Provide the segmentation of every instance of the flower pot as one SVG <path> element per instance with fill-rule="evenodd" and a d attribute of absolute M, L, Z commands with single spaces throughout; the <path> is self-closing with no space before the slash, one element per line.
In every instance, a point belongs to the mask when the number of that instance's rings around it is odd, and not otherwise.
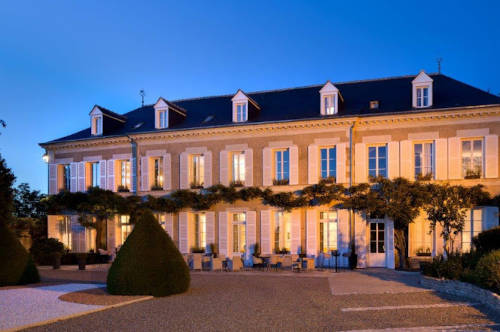
<path fill-rule="evenodd" d="M 56 253 L 52 253 L 52 263 L 53 269 L 59 269 L 61 265 L 61 260 L 62 254 L 58 252 L 54 252 Z"/>
<path fill-rule="evenodd" d="M 84 270 L 86 269 L 86 265 L 87 255 L 85 254 L 81 254 L 77 256 L 79 270 Z"/>

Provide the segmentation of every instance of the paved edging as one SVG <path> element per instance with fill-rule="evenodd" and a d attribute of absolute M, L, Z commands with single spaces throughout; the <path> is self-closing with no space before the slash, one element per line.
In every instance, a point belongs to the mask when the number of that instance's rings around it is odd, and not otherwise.
<path fill-rule="evenodd" d="M 434 278 L 422 275 L 420 281 L 421 285 L 432 289 L 438 292 L 454 295 L 465 297 L 481 303 L 500 313 L 500 295 L 494 293 L 488 290 L 479 287 L 472 284 L 455 280 L 441 279 Z"/>
<path fill-rule="evenodd" d="M 103 307 L 85 311 L 77 313 L 56 318 L 17 327 L 11 329 L 3 330 L 3 332 L 10 332 L 19 331 L 24 329 L 36 327 L 54 323 L 60 321 L 66 320 L 102 311 L 127 305 L 148 300 L 153 299 L 153 296 L 147 296 L 142 298 L 128 301 L 112 305 L 104 306 Z"/>

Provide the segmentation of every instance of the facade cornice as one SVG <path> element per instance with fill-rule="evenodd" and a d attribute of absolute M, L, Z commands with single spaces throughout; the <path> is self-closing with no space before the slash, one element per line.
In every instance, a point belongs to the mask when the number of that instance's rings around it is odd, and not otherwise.
<path fill-rule="evenodd" d="M 364 116 L 332 117 L 307 120 L 292 120 L 281 122 L 275 122 L 239 125 L 204 128 L 197 128 L 178 130 L 158 131 L 110 137 L 91 138 L 66 142 L 46 143 L 39 144 L 43 148 L 53 151 L 80 148 L 102 148 L 106 146 L 112 146 L 128 144 L 132 138 L 137 143 L 161 140 L 172 141 L 177 139 L 219 137 L 239 135 L 249 135 L 263 133 L 275 133 L 280 131 L 325 129 L 329 128 L 346 129 L 355 124 L 357 129 L 367 130 L 371 127 L 394 125 L 406 125 L 417 122 L 426 122 L 466 120 L 473 118 L 500 117 L 500 105 L 484 106 L 465 107 L 450 109 L 421 110 L 410 112 L 376 114 Z"/>

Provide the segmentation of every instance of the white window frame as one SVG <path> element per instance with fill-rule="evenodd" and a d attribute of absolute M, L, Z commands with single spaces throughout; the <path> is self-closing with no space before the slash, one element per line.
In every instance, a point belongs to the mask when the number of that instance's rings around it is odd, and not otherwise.
<path fill-rule="evenodd" d="M 89 166 L 90 170 L 90 186 L 93 187 L 100 187 L 100 175 L 101 177 L 100 170 L 100 162 L 98 161 L 96 162 L 91 162 Z"/>
<path fill-rule="evenodd" d="M 327 253 L 331 252 L 333 250 L 338 250 L 338 211 L 320 211 L 319 229 L 320 227 L 319 236 L 319 246 L 320 252 Z M 331 229 L 334 225 L 335 230 L 334 235 L 334 239 L 331 239 L 332 233 Z M 324 232 L 326 227 L 326 233 Z M 323 235 L 323 237 L 320 236 Z"/>
<path fill-rule="evenodd" d="M 130 160 L 120 160 L 120 180 L 119 185 L 124 187 L 128 189 L 131 189 L 131 165 Z"/>
<path fill-rule="evenodd" d="M 275 252 L 284 249 L 291 251 L 291 214 L 284 211 L 274 211 L 274 223 L 272 232 L 273 236 L 272 241 L 272 245 Z"/>
<path fill-rule="evenodd" d="M 207 229 L 206 214 L 204 213 L 194 213 L 193 216 L 194 239 L 194 247 L 199 248 L 206 249 L 207 244 L 206 239 L 207 241 Z"/>
<path fill-rule="evenodd" d="M 413 153 L 414 175 L 416 179 L 419 175 L 424 176 L 431 174 L 434 178 L 435 174 L 435 145 L 434 141 L 418 141 L 413 143 Z M 422 171 L 421 173 L 417 173 L 417 165 L 416 161 L 417 159 L 416 148 L 417 144 L 422 146 L 422 151 L 420 155 L 420 167 Z M 430 157 L 424 147 L 428 144 L 431 144 Z M 424 166 L 428 164 L 427 159 L 430 158 L 430 172 L 428 171 L 429 166 Z"/>
<path fill-rule="evenodd" d="M 369 247 L 368 249 L 370 254 L 383 254 L 387 252 L 387 248 L 385 246 L 385 222 L 374 220 L 369 222 Z M 375 250 L 372 250 L 372 243 L 375 243 Z M 380 242 L 381 244 L 382 242 L 383 246 L 382 250 L 380 250 Z M 372 230 L 372 225 L 376 225 L 374 230 Z M 375 231 L 375 238 L 373 238 L 373 231 Z M 382 238 L 380 238 L 380 234 L 382 231 Z"/>
<path fill-rule="evenodd" d="M 290 181 L 290 149 L 288 148 L 284 148 L 280 149 L 274 149 L 273 152 L 273 180 L 286 180 Z M 285 152 L 287 152 L 288 157 L 286 161 L 287 167 L 285 167 Z M 278 155 L 281 155 L 281 164 L 278 163 Z M 285 173 L 285 170 L 287 170 L 287 173 Z"/>
<path fill-rule="evenodd" d="M 244 122 L 248 121 L 248 102 L 237 102 L 239 103 L 235 103 L 235 121 L 233 122 Z"/>
<path fill-rule="evenodd" d="M 247 217 L 246 212 L 237 212 L 232 214 L 232 223 L 233 245 L 233 254 L 240 254 L 246 251 L 246 247 L 247 235 L 246 233 L 247 229 Z M 244 218 L 238 218 L 242 216 Z"/>
<path fill-rule="evenodd" d="M 101 115 L 93 115 L 91 120 L 92 128 L 92 135 L 96 136 L 101 135 L 102 135 L 103 131 L 103 116 Z"/>
<path fill-rule="evenodd" d="M 416 89 L 416 107 L 418 108 L 422 108 L 429 107 L 430 105 L 430 87 L 427 85 L 423 86 L 417 86 Z"/>
<path fill-rule="evenodd" d="M 189 165 L 190 169 L 189 174 L 189 185 L 200 186 L 204 186 L 205 159 L 205 156 L 202 154 L 191 154 L 189 157 Z"/>
<path fill-rule="evenodd" d="M 64 244 L 64 246 L 70 250 L 72 249 L 72 239 L 71 222 L 71 218 L 68 216 L 62 216 L 58 219 L 59 233 L 59 237 L 60 241 Z"/>
<path fill-rule="evenodd" d="M 322 96 L 323 100 L 324 115 L 333 115 L 337 114 L 336 104 L 335 100 L 336 98 L 336 94 L 328 94 L 326 95 Z"/>
<path fill-rule="evenodd" d="M 465 138 L 461 139 L 460 144 L 461 171 L 462 177 L 465 178 L 468 171 L 474 171 L 474 160 L 476 152 L 474 150 L 474 142 L 481 141 L 481 155 L 482 156 L 478 157 L 481 163 L 479 170 L 480 172 L 479 178 L 484 178 L 485 156 L 485 141 L 483 137 L 476 137 L 474 138 Z M 465 167 L 464 162 L 464 157 L 465 151 L 464 153 L 463 146 L 464 142 L 469 142 L 471 146 L 469 153 L 468 151 L 470 161 L 469 166 L 471 167 Z"/>
<path fill-rule="evenodd" d="M 386 162 L 385 173 L 384 177 L 388 178 L 388 145 L 386 144 L 380 144 L 376 145 L 369 145 L 367 148 L 367 157 L 368 163 L 367 162 L 368 173 L 369 177 L 370 175 L 370 170 L 371 172 L 370 165 L 370 148 L 375 148 L 376 154 L 375 158 L 376 162 L 375 169 L 375 173 L 374 177 L 378 177 L 379 176 L 382 169 L 379 165 L 380 156 L 379 153 L 379 148 L 384 147 L 385 147 L 385 158 Z"/>
<path fill-rule="evenodd" d="M 168 114 L 168 109 L 163 109 L 165 110 L 158 110 L 158 129 L 163 129 L 168 128 L 168 121 L 169 123 Z"/>
<path fill-rule="evenodd" d="M 337 149 L 335 145 L 331 146 L 324 146 L 319 148 L 319 173 L 320 179 L 326 179 L 332 177 L 336 178 L 337 170 Z M 322 151 L 326 149 L 326 177 L 323 176 L 323 160 Z M 333 171 L 334 175 L 330 175 L 331 171 L 330 164 L 331 157 L 330 153 L 332 148 L 333 149 L 335 154 L 333 158 L 334 160 L 333 167 L 334 167 Z"/>
<path fill-rule="evenodd" d="M 232 182 L 239 182 L 244 183 L 245 181 L 246 163 L 246 156 L 244 151 L 239 151 L 237 152 L 233 152 L 231 155 L 231 174 Z"/>

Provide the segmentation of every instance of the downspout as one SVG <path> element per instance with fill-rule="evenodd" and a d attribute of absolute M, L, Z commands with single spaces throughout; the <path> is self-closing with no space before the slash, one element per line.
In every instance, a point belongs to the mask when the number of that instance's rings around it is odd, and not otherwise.
<path fill-rule="evenodd" d="M 353 183 L 353 134 L 354 132 L 355 120 L 351 125 L 349 129 L 349 188 L 352 187 Z M 349 209 L 349 214 L 350 244 L 355 243 L 355 231 L 354 214 L 352 209 Z"/>
<path fill-rule="evenodd" d="M 132 158 L 131 162 L 132 168 L 132 193 L 133 195 L 137 195 L 137 186 L 138 182 L 137 169 L 138 169 L 137 164 L 137 144 L 135 140 L 131 137 L 128 135 L 125 136 L 128 138 L 131 145 L 131 150 Z"/>

